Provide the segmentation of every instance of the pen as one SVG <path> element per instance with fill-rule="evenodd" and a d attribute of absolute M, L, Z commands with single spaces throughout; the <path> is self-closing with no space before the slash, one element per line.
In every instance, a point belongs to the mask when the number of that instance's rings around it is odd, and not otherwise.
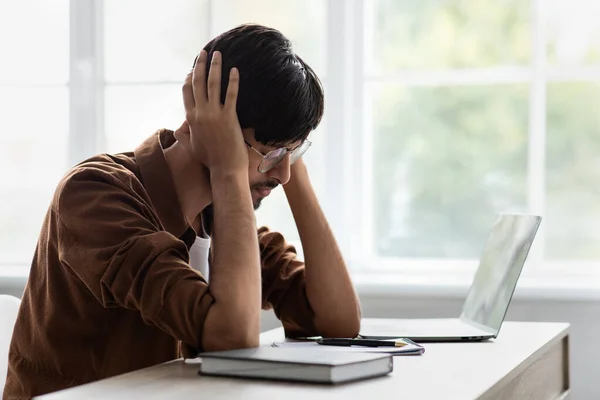
<path fill-rule="evenodd" d="M 406 345 L 406 343 L 402 341 L 381 340 L 371 339 L 358 339 L 336 338 L 323 338 L 317 340 L 317 343 L 322 345 L 343 346 L 353 346 L 376 347 L 382 347 L 386 346 L 395 347 L 401 347 Z"/>

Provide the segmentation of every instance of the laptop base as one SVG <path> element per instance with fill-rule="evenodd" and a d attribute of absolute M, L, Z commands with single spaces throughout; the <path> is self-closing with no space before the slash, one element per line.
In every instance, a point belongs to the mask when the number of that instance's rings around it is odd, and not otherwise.
<path fill-rule="evenodd" d="M 458 318 L 414 319 L 379 319 L 365 318 L 362 322 L 359 336 L 364 338 L 377 339 L 388 339 L 405 337 L 417 342 L 449 342 L 482 341 L 495 338 L 496 335 L 482 329 L 472 326 Z"/>

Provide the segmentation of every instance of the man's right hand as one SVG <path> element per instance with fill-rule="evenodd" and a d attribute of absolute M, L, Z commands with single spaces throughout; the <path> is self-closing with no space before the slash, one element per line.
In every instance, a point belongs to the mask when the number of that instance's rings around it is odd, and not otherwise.
<path fill-rule="evenodd" d="M 190 138 L 191 148 L 195 157 L 210 170 L 211 174 L 230 174 L 248 170 L 248 156 L 236 110 L 237 98 L 239 87 L 239 71 L 233 67 L 229 73 L 229 81 L 226 94 L 225 105 L 221 104 L 221 85 L 222 57 L 219 51 L 213 53 L 208 79 L 206 79 L 206 65 L 208 57 L 206 51 L 202 50 L 198 57 L 193 69 L 186 78 L 183 88 L 183 97 L 186 114 L 186 120 L 190 129 Z"/>

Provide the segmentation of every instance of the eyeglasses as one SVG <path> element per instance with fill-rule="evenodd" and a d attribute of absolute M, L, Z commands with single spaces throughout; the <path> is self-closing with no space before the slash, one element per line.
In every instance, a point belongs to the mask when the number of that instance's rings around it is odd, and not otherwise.
<path fill-rule="evenodd" d="M 282 147 L 271 151 L 266 154 L 264 154 L 255 148 L 249 143 L 246 140 L 245 143 L 259 155 L 263 158 L 258 167 L 258 173 L 264 173 L 272 169 L 280 163 L 288 152 L 290 153 L 290 164 L 295 163 L 308 149 L 312 143 L 306 140 L 291 150 L 286 147 Z"/>

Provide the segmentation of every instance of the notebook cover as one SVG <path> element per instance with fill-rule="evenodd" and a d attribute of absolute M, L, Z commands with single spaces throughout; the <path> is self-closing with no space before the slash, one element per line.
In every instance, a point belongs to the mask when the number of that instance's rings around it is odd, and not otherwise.
<path fill-rule="evenodd" d="M 218 358 L 236 360 L 263 361 L 278 363 L 337 366 L 358 363 L 379 359 L 391 358 L 389 354 L 362 353 L 328 352 L 323 352 L 316 348 L 312 351 L 307 349 L 281 348 L 269 347 L 266 346 L 254 348 L 202 353 L 198 354 L 203 360 L 209 358 Z"/>

